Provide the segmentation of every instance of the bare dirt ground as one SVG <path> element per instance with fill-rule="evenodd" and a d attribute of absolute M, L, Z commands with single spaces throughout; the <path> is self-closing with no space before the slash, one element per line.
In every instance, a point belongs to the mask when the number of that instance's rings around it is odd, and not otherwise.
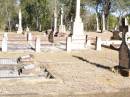
<path fill-rule="evenodd" d="M 93 49 L 88 49 L 80 51 L 74 51 L 70 53 L 68 53 L 64 51 L 56 52 L 51 52 L 33 53 L 35 60 L 36 61 L 40 64 L 46 66 L 49 71 L 54 75 L 55 79 L 56 80 L 35 79 L 0 79 L 0 97 L 98 97 L 130 97 L 130 78 L 126 77 L 122 77 L 120 74 L 114 73 L 109 69 L 110 67 L 117 66 L 119 62 L 118 58 L 119 54 L 118 51 L 116 51 L 106 48 L 102 48 L 102 51 L 98 51 L 98 52 Z M 7 53 L 0 53 L 0 58 L 16 58 L 20 56 L 30 54 L 29 52 L 9 52 Z M 109 38 L 108 38 L 107 33 L 106 35 L 101 35 L 103 38 L 104 36 L 109 39 L 111 34 L 109 36 Z M 94 32 L 93 34 L 94 38 L 96 34 Z"/>

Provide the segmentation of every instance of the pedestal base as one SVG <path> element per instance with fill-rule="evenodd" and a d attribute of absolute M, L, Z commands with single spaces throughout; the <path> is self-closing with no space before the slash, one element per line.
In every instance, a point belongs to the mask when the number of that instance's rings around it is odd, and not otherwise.
<path fill-rule="evenodd" d="M 72 43 L 69 43 L 69 46 L 72 46 L 70 47 L 72 50 L 76 50 L 85 49 L 86 45 L 86 37 L 84 33 L 84 29 L 82 20 L 80 19 L 82 18 L 76 18 L 74 23 L 72 36 L 71 37 L 71 41 L 68 41 Z"/>
<path fill-rule="evenodd" d="M 86 37 L 85 36 L 81 36 L 77 37 L 78 38 L 71 36 L 73 37 L 68 37 L 67 44 L 67 51 L 75 50 L 79 50 L 87 48 L 86 47 Z"/>
<path fill-rule="evenodd" d="M 65 25 L 60 25 L 59 28 L 59 33 L 65 33 L 66 31 Z"/>

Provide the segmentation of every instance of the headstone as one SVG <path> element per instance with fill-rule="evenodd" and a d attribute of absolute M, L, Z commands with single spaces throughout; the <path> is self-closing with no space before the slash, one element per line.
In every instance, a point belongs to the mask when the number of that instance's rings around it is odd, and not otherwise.
<path fill-rule="evenodd" d="M 102 43 L 101 38 L 97 37 L 96 38 L 96 49 L 97 51 L 101 51 L 101 47 Z"/>
<path fill-rule="evenodd" d="M 92 46 L 91 43 L 91 41 L 88 37 L 88 35 L 86 35 L 86 48 L 88 48 Z"/>
<path fill-rule="evenodd" d="M 40 53 L 39 52 L 41 51 L 41 47 L 40 38 L 37 37 L 35 47 L 36 52 Z"/>
<path fill-rule="evenodd" d="M 6 31 L 4 34 L 4 36 L 8 41 L 8 33 Z"/>
<path fill-rule="evenodd" d="M 48 37 L 48 41 L 53 43 L 54 42 L 54 38 L 53 31 L 51 32 L 50 33 Z"/>
<path fill-rule="evenodd" d="M 127 33 L 128 31 L 128 26 L 125 22 L 125 20 L 123 17 L 122 22 L 122 26 L 120 26 L 120 31 L 122 31 L 122 43 L 119 50 L 119 65 L 120 69 L 119 67 L 120 70 L 119 70 L 122 75 L 125 76 L 130 76 L 130 52 L 129 45 L 130 47 L 129 38 L 129 33 Z"/>
<path fill-rule="evenodd" d="M 77 0 L 76 9 L 76 15 L 73 27 L 72 40 L 71 42 L 72 46 L 71 45 L 72 49 L 78 50 L 81 49 L 85 49 L 86 43 L 86 37 L 84 33 L 84 26 L 82 20 L 80 16 L 80 0 Z"/>
<path fill-rule="evenodd" d="M 3 37 L 2 44 L 2 52 L 7 52 L 7 46 L 8 42 L 7 44 L 7 38 L 5 37 Z"/>
<path fill-rule="evenodd" d="M 65 25 L 63 23 L 63 15 L 64 11 L 63 13 L 63 8 L 61 8 L 61 21 L 60 19 L 61 22 L 59 28 L 59 33 L 65 33 L 66 31 Z"/>
<path fill-rule="evenodd" d="M 113 31 L 112 34 L 113 32 L 113 36 L 110 38 L 113 40 L 121 40 L 120 32 L 118 31 Z"/>
<path fill-rule="evenodd" d="M 67 52 L 70 52 L 71 50 L 71 45 L 72 47 L 71 41 L 72 41 L 71 37 L 67 37 L 66 41 L 67 40 L 66 44 L 67 42 L 66 46 L 67 44 L 66 48 Z"/>
<path fill-rule="evenodd" d="M 19 9 L 19 22 L 18 29 L 17 33 L 20 34 L 23 32 L 22 23 L 22 16 L 21 9 Z"/>
<path fill-rule="evenodd" d="M 28 41 L 32 41 L 32 33 L 30 32 L 28 33 L 27 34 L 27 39 Z"/>

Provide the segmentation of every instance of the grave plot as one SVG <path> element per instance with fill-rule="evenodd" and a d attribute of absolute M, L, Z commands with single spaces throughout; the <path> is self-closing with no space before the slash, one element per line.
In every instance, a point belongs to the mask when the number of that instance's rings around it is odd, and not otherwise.
<path fill-rule="evenodd" d="M 49 79 L 55 79 L 55 78 L 47 69 L 47 68 L 42 65 L 40 66 L 36 64 L 34 64 L 33 60 L 33 56 L 29 55 L 25 56 L 23 56 L 15 59 L 13 58 L 0 58 L 0 79 L 6 79 L 10 78 L 8 79 L 17 78 L 31 78 L 38 79 L 36 78 Z"/>
<path fill-rule="evenodd" d="M 66 43 L 61 42 L 57 43 L 51 43 L 47 42 L 49 43 L 42 43 L 41 46 L 41 51 L 45 52 L 46 51 L 65 51 L 66 49 Z"/>
<path fill-rule="evenodd" d="M 31 48 L 31 47 L 27 42 L 19 41 L 20 42 L 13 41 L 9 41 L 8 44 L 8 51 L 32 51 Z"/>

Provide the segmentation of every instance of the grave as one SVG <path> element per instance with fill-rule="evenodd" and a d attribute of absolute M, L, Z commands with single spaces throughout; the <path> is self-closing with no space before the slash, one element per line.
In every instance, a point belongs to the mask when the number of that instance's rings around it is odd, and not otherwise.
<path fill-rule="evenodd" d="M 32 78 L 37 79 L 35 78 L 50 79 L 55 79 L 53 75 L 48 71 L 46 67 L 42 65 L 42 66 L 37 65 L 31 62 L 27 64 L 22 62 L 24 61 L 22 60 L 30 61 L 30 56 L 32 59 L 32 56 L 28 55 L 26 56 L 24 56 L 15 59 L 13 58 L 0 58 L 0 79 L 4 79 L 2 78 L 6 79 L 19 78 Z M 18 59 L 20 58 L 20 60 Z"/>
<path fill-rule="evenodd" d="M 122 42 L 121 40 L 101 40 L 101 38 L 97 37 L 96 38 L 96 44 L 95 48 L 97 51 L 101 51 L 102 47 L 103 46 L 107 47 L 111 47 L 111 46 L 116 49 L 118 49 L 120 46 Z M 114 46 L 116 47 L 113 47 Z"/>
<path fill-rule="evenodd" d="M 122 43 L 120 47 L 119 54 L 119 72 L 122 74 L 120 75 L 126 76 L 130 76 L 130 39 L 129 41 L 130 37 L 130 33 L 128 29 L 129 28 L 127 22 L 125 21 L 127 20 L 123 18 L 122 21 L 122 26 L 120 26 L 120 31 L 122 31 Z"/>
<path fill-rule="evenodd" d="M 73 32 L 71 37 L 70 35 L 70 38 L 66 38 L 68 39 L 72 38 L 70 39 L 72 40 L 68 42 L 71 42 L 71 49 L 74 50 L 85 49 L 86 43 L 86 37 L 84 33 L 84 26 L 82 20 L 80 16 L 80 0 L 77 0 L 76 7 L 76 15 L 75 20 L 73 26 Z"/>

